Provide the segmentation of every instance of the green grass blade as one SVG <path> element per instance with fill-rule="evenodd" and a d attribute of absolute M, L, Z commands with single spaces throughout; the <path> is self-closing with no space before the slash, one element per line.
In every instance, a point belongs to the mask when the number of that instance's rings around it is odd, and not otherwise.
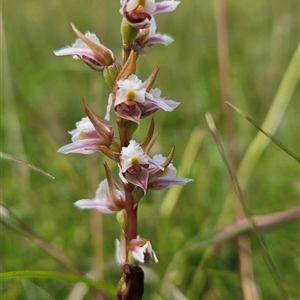
<path fill-rule="evenodd" d="M 228 106 L 229 105 L 247 120 L 261 132 L 266 136 L 280 148 L 293 158 L 298 162 L 300 162 L 300 156 L 295 153 L 294 153 L 284 145 L 272 135 L 268 133 L 260 127 L 256 121 L 250 116 L 246 114 L 236 107 L 230 103 L 227 102 Z"/>
<path fill-rule="evenodd" d="M 278 127 L 283 117 L 285 111 L 290 101 L 292 95 L 297 85 L 299 78 L 299 59 L 300 43 L 293 55 L 279 87 L 275 97 L 266 117 L 262 125 L 263 130 L 273 135 Z M 248 148 L 246 153 L 243 158 L 238 171 L 238 176 L 240 184 L 242 189 L 244 189 L 248 181 L 255 166 L 261 155 L 266 148 L 270 141 L 263 133 L 259 132 L 253 140 Z"/>
<path fill-rule="evenodd" d="M 204 135 L 199 128 L 195 128 L 191 135 L 185 151 L 183 154 L 182 159 L 180 165 L 178 169 L 178 177 L 187 177 L 192 166 L 194 162 L 195 157 L 197 153 L 201 143 Z M 162 218 L 167 219 L 169 218 L 179 198 L 180 193 L 183 187 L 181 186 L 176 186 L 169 189 L 163 200 L 161 204 L 159 213 Z"/>
<path fill-rule="evenodd" d="M 26 166 L 33 170 L 38 172 L 52 179 L 56 179 L 53 176 L 41 169 L 33 165 L 23 161 L 20 159 L 8 154 L 1 152 L 0 153 L 0 157 L 3 159 L 9 160 Z"/>
<path fill-rule="evenodd" d="M 0 202 L 0 222 L 8 228 L 23 236 L 27 238 L 32 242 L 43 250 L 71 271 L 77 274 L 81 273 L 71 260 L 60 251 L 41 237 L 30 228 L 21 220 L 17 217 L 4 205 Z"/>
<path fill-rule="evenodd" d="M 79 282 L 83 282 L 89 286 L 89 287 L 94 288 L 105 293 L 110 296 L 116 296 L 116 290 L 114 286 L 88 278 L 83 277 L 68 273 L 63 273 L 51 271 L 12 271 L 10 272 L 6 272 L 0 273 L 0 278 L 1 280 L 5 279 L 28 278 L 52 279 L 56 280 L 65 281 L 76 283 Z"/>

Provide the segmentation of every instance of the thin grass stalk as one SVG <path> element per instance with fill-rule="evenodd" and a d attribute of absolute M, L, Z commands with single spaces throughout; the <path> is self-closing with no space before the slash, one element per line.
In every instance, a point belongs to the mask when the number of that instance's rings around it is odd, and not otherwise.
<path fill-rule="evenodd" d="M 39 168 L 32 164 L 30 164 L 21 160 L 18 158 L 13 156 L 6 153 L 4 153 L 0 151 L 0 158 L 15 162 L 25 166 L 48 177 L 52 179 L 55 179 L 52 175 L 46 172 L 40 168 Z"/>
<path fill-rule="evenodd" d="M 6 110 L 1 109 L 1 120 L 9 120 L 9 125 L 5 127 L 5 135 L 10 138 L 8 139 L 5 144 L 10 146 L 5 150 L 11 152 L 17 156 L 22 160 L 26 161 L 27 160 L 24 147 L 21 126 L 18 115 L 16 101 L 13 89 L 13 84 L 11 80 L 9 61 L 7 50 L 5 34 L 2 18 L 2 13 L 0 10 L 0 27 L 1 41 L 0 45 L 1 53 L 1 98 L 6 100 L 5 104 Z M 29 174 L 29 170 L 26 168 L 19 168 L 16 173 L 16 177 L 20 178 L 20 182 L 22 182 L 24 186 L 30 188 Z M 1 137 L 1 143 L 0 150 L 3 151 L 4 140 L 2 135 Z M 3 124 L 8 124 L 8 122 L 3 121 Z M 3 74 L 5 69 L 5 75 Z"/>
<path fill-rule="evenodd" d="M 17 233 L 27 238 L 35 244 L 64 266 L 75 274 L 81 275 L 81 271 L 76 267 L 70 259 L 57 249 L 51 244 L 46 241 L 42 238 L 21 220 L 17 217 L 6 207 L 2 204 L 0 204 L 1 209 L 0 222 L 8 228 L 13 230 Z"/>
<path fill-rule="evenodd" d="M 269 250 L 265 241 L 262 235 L 259 231 L 255 223 L 251 212 L 246 202 L 241 188 L 237 179 L 236 174 L 230 164 L 230 162 L 227 157 L 225 151 L 224 146 L 223 146 L 210 113 L 206 113 L 206 116 L 209 127 L 213 135 L 220 153 L 225 164 L 232 184 L 235 192 L 242 206 L 244 213 L 251 225 L 258 239 L 263 250 L 262 256 L 280 292 L 285 299 L 288 299 L 288 294 L 285 287 L 281 277 L 270 254 Z"/>
<path fill-rule="evenodd" d="M 227 104 L 229 105 L 234 109 L 242 116 L 248 121 L 256 128 L 266 136 L 274 143 L 280 148 L 287 153 L 287 154 L 298 162 L 300 162 L 300 156 L 289 149 L 276 138 L 272 135 L 262 129 L 254 119 L 250 116 L 246 114 L 236 107 L 234 106 L 230 103 Z"/>
<path fill-rule="evenodd" d="M 182 273 L 182 269 L 189 254 L 194 252 L 201 253 L 203 258 L 200 263 L 194 276 L 192 281 L 197 281 L 198 295 L 199 293 L 203 294 L 207 278 L 206 274 L 204 279 L 202 276 L 205 266 L 209 266 L 210 270 L 213 270 L 213 266 L 220 249 L 222 246 L 243 236 L 253 234 L 253 226 L 246 217 L 245 218 L 228 225 L 208 239 L 204 240 L 200 234 L 187 242 L 174 256 L 167 267 L 165 274 L 162 280 L 162 287 L 160 291 L 163 296 L 167 299 L 169 299 L 173 288 L 173 282 L 176 282 L 176 276 Z M 262 215 L 253 216 L 252 218 L 257 230 L 262 231 L 273 230 L 286 223 L 299 219 L 300 215 L 300 206 L 297 206 L 288 210 Z M 191 283 L 187 293 L 191 295 L 193 287 Z"/>
<path fill-rule="evenodd" d="M 234 172 L 236 172 L 238 165 L 238 157 L 233 126 L 233 118 L 232 111 L 229 110 L 226 104 L 230 99 L 231 95 L 230 78 L 230 70 L 228 38 L 228 30 L 226 12 L 226 0 L 215 0 L 215 10 L 217 30 L 218 49 L 219 69 L 221 92 L 221 100 L 224 119 L 225 133 L 226 145 L 227 143 L 229 159 Z M 237 249 L 239 260 L 240 277 L 241 281 L 244 298 L 246 300 L 258 300 L 259 296 L 254 279 L 251 257 L 250 244 L 247 238 L 243 237 L 237 240 Z M 233 190 L 232 194 L 234 201 L 234 207 L 235 217 L 237 220 L 244 217 L 243 208 L 238 198 Z"/>
<path fill-rule="evenodd" d="M 273 135 L 277 129 L 282 119 L 287 106 L 291 99 L 293 92 L 294 92 L 300 77 L 299 68 L 299 61 L 300 43 L 299 43 L 288 65 L 271 106 L 261 127 L 265 131 Z M 260 157 L 268 145 L 270 141 L 262 132 L 258 132 L 248 148 L 239 166 L 237 173 L 241 189 L 244 190 L 246 187 L 250 177 Z M 222 212 L 222 216 L 225 215 L 230 204 L 230 197 L 228 195 L 224 204 Z M 220 226 L 220 222 L 218 222 L 215 227 Z M 221 221 L 223 218 L 218 219 Z"/>
<path fill-rule="evenodd" d="M 206 248 L 211 247 L 218 249 L 223 245 L 229 242 L 233 241 L 243 235 L 253 234 L 253 227 L 247 218 L 246 218 L 236 221 L 226 226 L 211 237 L 205 240 L 199 235 L 193 238 L 186 243 L 181 249 L 177 256 L 174 256 L 170 264 L 174 263 L 174 267 L 176 267 L 176 261 L 180 256 L 185 255 L 192 252 L 201 250 Z M 289 222 L 296 220 L 300 218 L 300 206 L 296 206 L 296 207 L 283 211 L 268 214 L 260 215 L 253 216 L 252 219 L 256 226 L 259 231 L 264 231 L 276 229 L 279 225 L 283 225 Z"/>

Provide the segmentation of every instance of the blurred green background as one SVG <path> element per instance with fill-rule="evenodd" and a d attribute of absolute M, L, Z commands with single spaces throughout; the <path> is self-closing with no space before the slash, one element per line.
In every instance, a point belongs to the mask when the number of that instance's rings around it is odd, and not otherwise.
<path fill-rule="evenodd" d="M 102 216 L 88 211 L 79 211 L 72 204 L 79 199 L 92 197 L 104 173 L 102 163 L 106 160 L 103 155 L 62 155 L 55 151 L 71 141 L 68 133 L 83 116 L 82 97 L 100 115 L 104 116 L 109 90 L 105 85 L 100 74 L 88 68 L 85 64 L 70 57 L 55 57 L 52 51 L 74 43 L 75 36 L 70 26 L 71 21 L 81 32 L 94 31 L 102 42 L 112 49 L 120 62 L 121 52 L 119 0 L 87 0 L 83 1 L 59 0 L 2 1 L 1 77 L 1 145 L 2 151 L 43 169 L 55 177 L 55 181 L 14 162 L 1 160 L 1 200 L 11 212 L 47 241 L 66 255 L 83 273 L 91 274 L 97 259 L 103 260 L 103 274 L 105 282 L 116 286 L 121 274 L 115 262 L 114 242 L 119 236 L 119 228 L 113 215 Z M 169 214 L 162 214 L 162 203 L 168 207 L 166 192 L 149 192 L 141 203 L 139 212 L 140 236 L 151 236 L 153 246 L 160 261 L 158 265 L 146 265 L 145 299 L 186 299 L 169 292 L 180 293 L 189 299 L 243 299 L 239 277 L 238 258 L 234 241 L 225 243 L 213 257 L 203 247 L 186 253 L 182 250 L 186 245 L 207 240 L 225 225 L 234 221 L 233 204 L 230 195 L 230 183 L 227 172 L 205 120 L 205 112 L 210 111 L 224 141 L 224 117 L 221 109 L 215 13 L 215 1 L 182 1 L 175 13 L 158 15 L 156 19 L 159 32 L 171 34 L 176 41 L 168 47 L 160 45 L 149 48 L 146 56 L 139 59 L 138 76 L 145 80 L 157 64 L 161 67 L 155 86 L 160 88 L 163 95 L 182 103 L 173 113 L 159 112 L 155 115 L 157 129 L 160 134 L 151 154 L 160 153 L 167 156 L 172 146 L 177 145 L 173 164 L 180 169 L 185 167 L 184 158 L 191 165 L 183 175 L 195 180 L 182 189 Z M 242 1 L 232 0 L 227 2 L 231 90 L 231 102 L 248 114 L 261 125 L 273 102 L 280 83 L 299 42 L 299 0 Z M 271 142 L 257 162 L 244 191 L 253 215 L 266 214 L 291 208 L 299 204 L 299 164 Z M 263 233 L 271 256 L 291 299 L 300 297 L 299 222 L 294 221 Z M 67 268 L 23 236 L 1 224 L 1 271 L 30 270 L 45 270 L 69 272 Z M 2 281 L 0 293 L 4 299 L 74 299 L 71 293 L 76 285 L 65 281 L 38 279 L 13 279 Z M 255 235 L 250 235 L 254 276 L 262 299 L 282 299 L 278 286 L 262 258 L 262 247 Z M 299 84 L 297 84 L 275 136 L 287 147 L 299 154 Z M 240 161 L 257 133 L 256 129 L 237 113 L 233 113 L 237 152 Z M 149 123 L 148 119 L 143 121 L 135 136 L 139 142 L 143 138 Z M 81 299 L 93 299 L 94 292 L 90 290 Z M 196 153 L 185 152 L 188 143 L 195 142 L 189 151 Z"/>

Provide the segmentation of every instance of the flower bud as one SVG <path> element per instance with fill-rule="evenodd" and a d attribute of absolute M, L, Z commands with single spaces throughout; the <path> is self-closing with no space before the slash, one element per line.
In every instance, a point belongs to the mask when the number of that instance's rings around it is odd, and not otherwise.
<path fill-rule="evenodd" d="M 109 66 L 104 67 L 103 72 L 103 76 L 104 80 L 108 86 L 108 87 L 112 89 L 114 85 L 116 79 L 121 69 L 121 66 L 117 63 L 115 63 Z"/>
<path fill-rule="evenodd" d="M 138 29 L 133 27 L 127 22 L 125 18 L 123 18 L 121 24 L 121 34 L 123 42 L 123 45 L 130 47 L 130 46 L 136 37 L 139 31 Z"/>
<path fill-rule="evenodd" d="M 116 218 L 120 226 L 123 230 L 125 230 L 127 225 L 127 215 L 125 210 L 120 210 L 120 211 L 116 213 Z"/>

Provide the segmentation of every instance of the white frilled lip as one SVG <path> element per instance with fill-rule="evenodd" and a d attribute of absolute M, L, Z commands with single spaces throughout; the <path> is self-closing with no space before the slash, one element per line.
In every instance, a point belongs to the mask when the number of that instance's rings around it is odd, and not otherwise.
<path fill-rule="evenodd" d="M 144 152 L 140 145 L 134 140 L 130 140 L 129 144 L 127 147 L 123 147 L 121 151 L 121 159 L 120 157 L 121 163 L 121 169 L 122 173 L 125 173 L 127 169 L 137 164 L 142 165 L 148 165 L 149 161 L 147 156 Z"/>
<path fill-rule="evenodd" d="M 128 96 L 129 94 L 133 96 L 133 97 L 132 101 L 141 103 L 145 102 L 146 89 L 142 82 L 136 75 L 132 74 L 126 79 L 122 79 L 118 81 L 117 82 L 118 89 L 116 93 L 116 95 L 115 106 L 116 106 L 128 100 Z"/>

